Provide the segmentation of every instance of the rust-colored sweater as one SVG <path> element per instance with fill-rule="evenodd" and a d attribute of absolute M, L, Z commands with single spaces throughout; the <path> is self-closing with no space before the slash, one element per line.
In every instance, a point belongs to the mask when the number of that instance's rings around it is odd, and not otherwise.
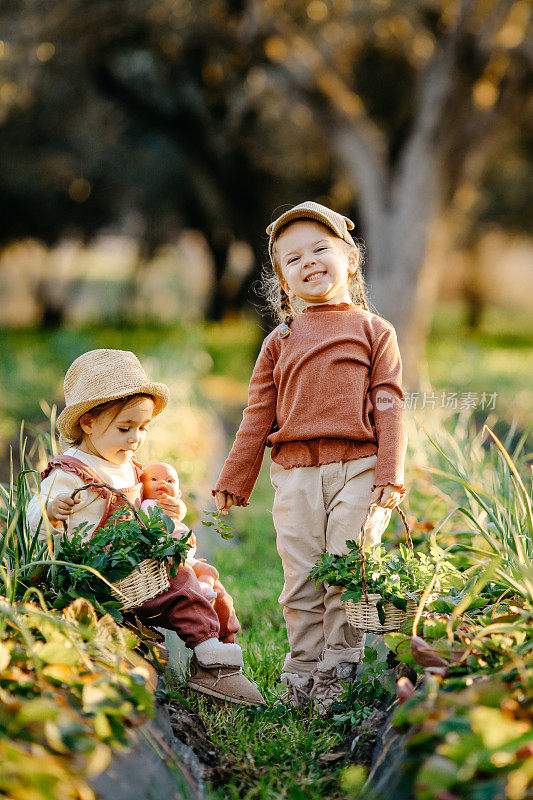
<path fill-rule="evenodd" d="M 394 328 L 389 322 L 357 305 L 341 303 L 308 307 L 291 322 L 289 338 L 280 339 L 280 325 L 265 338 L 256 362 L 249 386 L 248 403 L 234 443 L 213 491 L 226 491 L 236 496 L 240 505 L 246 505 L 258 475 L 266 446 L 272 448 L 272 459 L 286 468 L 332 463 L 377 454 L 374 487 L 390 483 L 401 488 L 403 495 L 404 463 L 407 438 L 403 414 L 404 396 L 401 383 L 401 360 Z"/>

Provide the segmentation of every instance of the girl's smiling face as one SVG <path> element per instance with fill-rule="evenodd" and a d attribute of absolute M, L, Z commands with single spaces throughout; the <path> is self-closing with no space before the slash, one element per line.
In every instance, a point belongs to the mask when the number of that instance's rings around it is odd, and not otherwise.
<path fill-rule="evenodd" d="M 83 433 L 83 440 L 78 449 L 97 456 L 113 464 L 120 465 L 124 464 L 131 460 L 135 453 L 145 442 L 148 425 L 152 418 L 154 409 L 154 401 L 146 396 L 135 399 L 123 406 L 117 414 L 116 409 L 111 408 L 94 417 L 90 417 L 90 412 L 80 419 L 80 423 Z"/>
<path fill-rule="evenodd" d="M 280 281 L 283 288 L 290 297 L 298 297 L 309 305 L 316 305 L 328 302 L 332 303 L 351 302 L 349 287 L 350 276 L 357 270 L 357 256 L 355 250 L 351 252 L 341 239 L 320 223 L 309 220 L 299 220 L 288 225 L 278 236 L 275 243 L 276 256 L 281 274 Z"/>

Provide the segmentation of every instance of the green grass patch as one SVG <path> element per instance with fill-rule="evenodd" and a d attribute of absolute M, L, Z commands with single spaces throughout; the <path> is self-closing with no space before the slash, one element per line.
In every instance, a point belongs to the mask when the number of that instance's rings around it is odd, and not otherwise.
<path fill-rule="evenodd" d="M 247 317 L 236 317 L 222 323 L 206 323 L 203 327 L 203 342 L 206 349 L 213 361 L 212 374 L 221 375 L 243 382 L 247 386 L 250 378 L 251 370 L 259 349 L 262 339 L 267 332 L 261 330 L 254 319 Z"/>
<path fill-rule="evenodd" d="M 226 754 L 223 769 L 228 779 L 213 793 L 215 797 L 227 800 L 271 800 L 279 798 L 294 800 L 318 800 L 326 797 L 332 800 L 346 797 L 339 787 L 342 767 L 331 768 L 326 761 L 321 764 L 320 758 L 340 742 L 341 736 L 333 724 L 325 722 L 316 715 L 274 706 L 263 710 L 236 710 L 226 707 L 214 709 L 200 699 L 194 702 L 204 721 L 208 732 L 217 749 Z"/>
<path fill-rule="evenodd" d="M 427 357 L 430 379 L 435 391 L 458 392 L 497 393 L 495 411 L 498 417 L 511 421 L 514 416 L 519 424 L 525 425 L 533 413 L 533 395 L 530 377 L 533 372 L 533 318 L 529 314 L 488 306 L 478 329 L 472 329 L 467 326 L 463 309 L 459 306 L 442 304 L 435 312 L 427 345 Z"/>

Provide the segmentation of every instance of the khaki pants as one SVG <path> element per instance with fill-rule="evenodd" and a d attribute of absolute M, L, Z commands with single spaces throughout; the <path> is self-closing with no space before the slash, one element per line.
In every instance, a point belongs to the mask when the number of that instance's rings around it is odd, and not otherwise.
<path fill-rule="evenodd" d="M 360 662 L 364 648 L 364 633 L 348 625 L 343 605 L 340 600 L 342 589 L 327 584 L 317 587 L 308 578 L 310 570 L 323 553 L 343 554 L 347 552 L 346 540 L 359 540 L 361 526 L 368 512 L 377 456 L 366 457 L 314 467 L 297 467 L 286 470 L 276 462 L 272 462 L 270 476 L 274 489 L 273 520 L 277 535 L 277 548 L 283 564 L 285 584 L 278 600 L 283 606 L 290 650 L 282 670 L 307 677 L 319 661 L 325 669 L 342 662 Z M 390 519 L 392 510 L 375 506 L 365 526 L 365 543 L 371 545 L 379 543 Z"/>

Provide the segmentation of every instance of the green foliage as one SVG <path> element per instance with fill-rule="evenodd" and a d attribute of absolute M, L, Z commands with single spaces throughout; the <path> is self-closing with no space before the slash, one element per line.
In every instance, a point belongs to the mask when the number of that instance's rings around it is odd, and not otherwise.
<path fill-rule="evenodd" d="M 0 594 L 12 601 L 23 596 L 25 592 L 33 586 L 32 579 L 42 572 L 49 559 L 46 543 L 40 537 L 41 523 L 34 534 L 30 531 L 26 516 L 27 503 L 33 492 L 30 483 L 34 470 L 25 468 L 27 443 L 23 423 L 20 428 L 20 458 L 21 470 L 17 473 L 12 458 L 10 464 L 10 479 L 7 485 L 0 484 Z"/>
<path fill-rule="evenodd" d="M 234 538 L 234 531 L 227 519 L 221 512 L 217 511 L 204 510 L 204 514 L 213 518 L 212 520 L 206 521 L 202 521 L 202 524 L 207 527 L 214 527 L 215 530 L 223 539 L 228 540 Z"/>
<path fill-rule="evenodd" d="M 344 691 L 339 699 L 339 703 L 333 706 L 333 720 L 344 728 L 350 730 L 360 725 L 375 709 L 377 705 L 385 705 L 393 700 L 394 683 L 390 678 L 390 669 L 385 659 L 379 658 L 377 649 L 366 646 L 363 661 L 367 668 L 357 680 L 352 683 L 343 684 Z"/>
<path fill-rule="evenodd" d="M 528 458 L 522 451 L 530 431 L 526 430 L 512 447 L 513 431 L 508 431 L 503 442 L 486 425 L 481 434 L 466 438 L 466 448 L 459 437 L 445 436 L 446 446 L 428 434 L 441 463 L 431 469 L 451 509 L 444 519 L 453 526 L 454 557 L 460 556 L 473 575 L 460 593 L 452 589 L 430 605 L 433 617 L 422 621 L 421 635 L 433 652 L 448 664 L 446 677 L 440 682 L 426 674 L 420 689 L 396 713 L 392 722 L 405 736 L 406 757 L 403 764 L 402 791 L 416 800 L 437 800 L 444 797 L 459 800 L 526 799 L 533 779 L 533 609 L 532 572 L 533 536 Z M 386 634 L 385 641 L 399 659 L 423 671 L 412 656 L 410 631 Z M 459 516 L 467 522 L 467 530 L 456 530 L 455 521 Z M 491 437 L 489 449 L 481 447 L 484 433 Z"/>
<path fill-rule="evenodd" d="M 443 485 L 442 495 L 447 499 L 451 510 L 447 515 L 452 521 L 460 515 L 467 528 L 455 529 L 456 551 L 461 553 L 471 565 L 483 571 L 493 564 L 497 581 L 502 588 L 519 595 L 533 606 L 533 489 L 527 455 L 523 450 L 533 426 L 524 431 L 511 452 L 490 427 L 485 425 L 480 435 L 471 437 L 468 448 L 461 448 L 453 437 L 446 436 L 446 446 L 426 430 L 426 435 L 439 456 L 439 466 L 428 468 Z M 485 434 L 489 436 L 489 449 L 481 447 Z M 512 437 L 508 435 L 508 448 Z"/>
<path fill-rule="evenodd" d="M 450 691 L 439 691 L 435 681 L 429 681 L 421 694 L 417 694 L 397 710 L 392 722 L 398 730 L 408 732 L 405 745 L 407 754 L 404 770 L 404 785 L 411 796 L 418 800 L 437 800 L 442 797 L 453 797 L 459 800 L 491 800 L 497 798 L 524 799 L 533 777 L 533 717 L 532 710 L 533 668 L 531 664 L 527 669 L 507 671 L 497 676 L 486 676 Z"/>
<path fill-rule="evenodd" d="M 13 606 L 4 601 L 0 605 L 0 758 L 0 796 L 5 797 L 31 797 L 40 800 L 93 797 L 85 778 L 101 773 L 109 765 L 112 748 L 126 747 L 128 729 L 141 723 L 153 713 L 153 695 L 147 684 L 149 674 L 145 662 L 131 650 L 138 644 L 138 639 L 126 630 L 117 626 L 108 615 L 98 619 L 93 607 L 85 599 L 78 599 L 60 614 L 49 612 L 44 603 Z"/>
<path fill-rule="evenodd" d="M 108 582 L 113 583 L 127 576 L 146 559 L 171 559 L 170 573 L 175 576 L 177 566 L 184 561 L 189 549 L 190 531 L 179 538 L 174 536 L 174 522 L 156 506 L 146 512 L 138 512 L 142 523 L 137 518 L 131 509 L 120 508 L 102 528 L 98 529 L 90 540 L 86 542 L 87 524 L 79 525 L 70 540 L 65 536 L 57 537 L 58 543 L 55 559 L 64 563 L 51 566 L 47 595 L 55 608 L 62 608 L 77 597 L 85 597 L 105 611 L 116 615 L 121 605 L 110 586 L 98 576 L 104 576 Z M 100 575 L 82 568 L 89 567 Z"/>
<path fill-rule="evenodd" d="M 401 544 L 398 549 L 388 551 L 381 545 L 365 550 L 365 573 L 368 592 L 379 594 L 383 601 L 389 601 L 396 607 L 405 611 L 408 599 L 418 602 L 423 591 L 435 576 L 442 591 L 461 588 L 463 584 L 463 577 L 453 564 L 447 560 L 445 552 L 437 546 L 431 547 L 429 553 L 411 552 L 407 546 Z M 354 541 L 347 541 L 348 553 L 342 555 L 324 554 L 311 571 L 310 576 L 317 583 L 327 582 L 345 589 L 341 599 L 357 602 L 363 597 L 362 563 L 359 545 Z"/>

